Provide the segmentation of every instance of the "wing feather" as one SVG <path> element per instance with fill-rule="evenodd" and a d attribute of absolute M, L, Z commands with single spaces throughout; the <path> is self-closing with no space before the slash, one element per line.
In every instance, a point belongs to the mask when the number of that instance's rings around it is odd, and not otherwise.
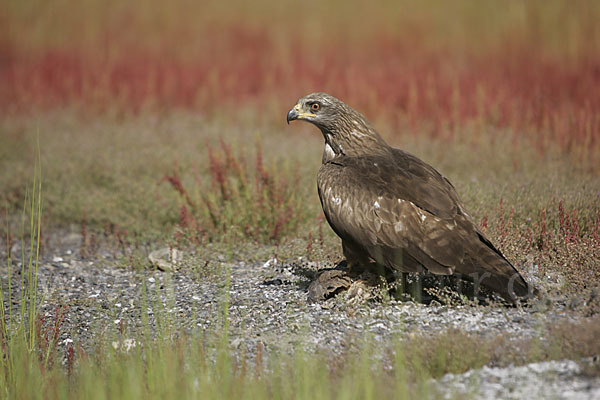
<path fill-rule="evenodd" d="M 397 167 L 380 157 L 371 159 L 367 157 L 355 158 L 344 157 L 344 159 L 324 164 L 319 171 L 318 182 L 319 193 L 326 216 L 331 226 L 342 239 L 361 244 L 372 259 L 383 257 L 384 263 L 391 267 L 396 267 L 397 252 L 401 250 L 406 251 L 433 272 L 449 274 L 462 262 L 465 247 L 459 238 L 462 227 L 457 227 L 456 220 L 459 208 L 447 192 L 454 189 L 441 181 L 443 186 L 428 191 L 438 198 L 426 204 L 426 208 L 437 211 L 441 217 L 414 203 L 416 198 L 410 187 L 422 193 L 426 190 L 417 188 L 432 184 L 423 178 L 431 175 L 411 176 L 404 171 L 396 171 Z"/>
<path fill-rule="evenodd" d="M 502 294 L 506 293 L 507 282 L 517 276 L 514 288 L 519 296 L 527 292 L 527 286 L 515 269 L 481 233 L 466 212 L 454 188 L 449 181 L 431 167 L 413 156 L 395 149 L 390 157 L 381 156 L 337 157 L 321 166 L 318 176 L 319 196 L 328 222 L 342 240 L 363 252 L 365 256 L 390 268 L 402 271 L 418 271 L 421 265 L 433 274 L 450 274 L 457 273 L 469 276 L 481 276 L 482 272 L 489 272 L 492 276 L 486 284 Z"/>

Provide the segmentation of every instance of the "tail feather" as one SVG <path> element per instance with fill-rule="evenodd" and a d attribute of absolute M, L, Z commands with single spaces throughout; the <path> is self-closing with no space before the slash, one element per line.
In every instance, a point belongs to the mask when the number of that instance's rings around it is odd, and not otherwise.
<path fill-rule="evenodd" d="M 500 295 L 506 300 L 512 303 L 516 303 L 520 299 L 526 299 L 535 295 L 536 290 L 527 283 L 519 272 L 485 236 L 478 232 L 481 245 L 476 248 L 471 256 L 473 265 L 476 266 L 480 276 L 475 277 L 474 281 L 492 290 Z"/>

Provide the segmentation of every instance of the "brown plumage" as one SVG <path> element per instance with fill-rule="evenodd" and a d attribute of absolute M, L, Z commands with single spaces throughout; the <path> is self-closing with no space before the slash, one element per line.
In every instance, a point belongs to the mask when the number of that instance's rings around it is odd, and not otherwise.
<path fill-rule="evenodd" d="M 318 174 L 318 192 L 327 221 L 342 241 L 343 251 L 349 265 L 365 265 L 374 261 L 392 270 L 403 272 L 428 272 L 440 275 L 458 274 L 492 290 L 511 302 L 530 294 L 528 286 L 520 274 L 492 243 L 485 237 L 467 213 L 452 184 L 432 167 L 413 155 L 388 145 L 364 116 L 339 100 L 325 93 L 313 93 L 300 99 L 287 116 L 288 122 L 296 119 L 311 122 L 322 131 L 325 141 L 322 164 Z"/>

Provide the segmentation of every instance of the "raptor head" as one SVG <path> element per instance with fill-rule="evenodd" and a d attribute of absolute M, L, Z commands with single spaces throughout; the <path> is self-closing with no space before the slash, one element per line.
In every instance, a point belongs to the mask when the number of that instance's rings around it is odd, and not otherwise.
<path fill-rule="evenodd" d="M 361 114 L 335 97 L 323 92 L 316 92 L 300 98 L 297 103 L 287 114 L 287 122 L 295 120 L 301 120 L 309 122 L 318 127 L 322 132 L 326 142 L 335 155 L 344 154 L 360 154 L 389 148 L 368 120 Z"/>
<path fill-rule="evenodd" d="M 335 129 L 339 118 L 342 114 L 347 113 L 352 109 L 336 98 L 328 94 L 321 92 L 316 92 L 300 98 L 297 103 L 287 114 L 287 122 L 294 120 L 302 120 L 312 123 L 321 129 L 330 130 Z"/>

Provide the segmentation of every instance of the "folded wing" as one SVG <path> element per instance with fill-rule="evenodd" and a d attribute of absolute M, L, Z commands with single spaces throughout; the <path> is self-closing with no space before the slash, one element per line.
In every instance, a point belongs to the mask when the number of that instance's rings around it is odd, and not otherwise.
<path fill-rule="evenodd" d="M 381 155 L 354 157 L 337 157 L 321 166 L 318 177 L 319 196 L 327 219 L 334 230 L 342 239 L 345 247 L 351 248 L 355 254 L 362 252 L 362 259 L 368 258 L 395 270 L 406 272 L 419 272 L 426 270 L 432 273 L 447 275 L 457 273 L 468 276 L 511 300 L 512 290 L 518 297 L 527 295 L 527 285 L 516 270 L 484 236 L 466 213 L 462 204 L 450 182 L 430 166 L 413 156 L 400 150 L 392 149 L 389 155 Z"/>

